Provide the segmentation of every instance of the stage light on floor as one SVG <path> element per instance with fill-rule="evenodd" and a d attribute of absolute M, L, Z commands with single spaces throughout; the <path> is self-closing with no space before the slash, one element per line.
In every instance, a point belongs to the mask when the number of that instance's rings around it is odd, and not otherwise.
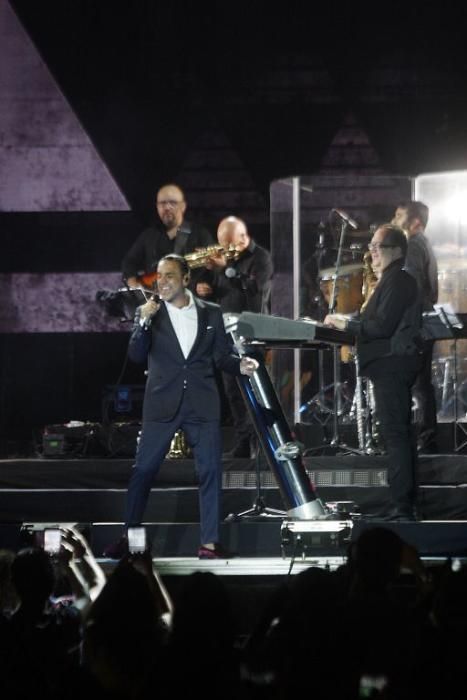
<path fill-rule="evenodd" d="M 305 559 L 309 556 L 316 556 L 325 552 L 339 554 L 345 553 L 351 537 L 353 523 L 352 519 L 331 519 L 329 520 L 284 520 L 281 527 L 281 550 L 283 558 L 289 557 Z"/>

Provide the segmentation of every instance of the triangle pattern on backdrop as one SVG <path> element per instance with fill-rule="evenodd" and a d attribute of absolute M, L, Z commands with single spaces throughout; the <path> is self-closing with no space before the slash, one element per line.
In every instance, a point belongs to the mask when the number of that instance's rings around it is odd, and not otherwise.
<path fill-rule="evenodd" d="M 0 211 L 12 212 L 73 211 L 125 211 L 131 208 L 109 171 L 7 0 L 0 3 L 0 170 L 9 175 L 0 181 Z"/>

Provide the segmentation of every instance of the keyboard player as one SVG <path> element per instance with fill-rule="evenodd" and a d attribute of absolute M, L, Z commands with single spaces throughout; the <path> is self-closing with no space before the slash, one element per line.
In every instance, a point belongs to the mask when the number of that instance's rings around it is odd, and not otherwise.
<path fill-rule="evenodd" d="M 384 520 L 410 521 L 415 519 L 417 450 L 411 419 L 412 396 L 410 392 L 421 362 L 421 307 L 418 297 L 416 280 L 403 269 L 407 247 L 407 241 L 403 230 L 391 224 L 383 224 L 375 230 L 369 248 L 372 259 L 372 266 L 379 279 L 374 292 L 360 315 L 354 319 L 340 314 L 331 314 L 326 316 L 324 323 L 339 330 L 347 330 L 356 336 L 356 348 L 361 375 L 369 378 L 373 384 L 377 416 L 388 454 L 388 477 L 390 501 L 386 512 L 381 515 Z"/>

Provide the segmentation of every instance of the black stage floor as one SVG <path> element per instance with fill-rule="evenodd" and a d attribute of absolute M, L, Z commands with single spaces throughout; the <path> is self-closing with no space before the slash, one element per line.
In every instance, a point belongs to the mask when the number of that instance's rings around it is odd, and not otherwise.
<path fill-rule="evenodd" d="M 24 524 L 74 522 L 85 528 L 95 555 L 100 556 L 104 546 L 120 533 L 127 484 L 133 462 L 130 458 L 0 459 L 0 546 L 21 547 Z M 467 556 L 467 456 L 453 453 L 419 457 L 419 512 L 422 522 L 393 525 L 397 530 L 426 556 Z M 193 559 L 198 544 L 198 492 L 193 460 L 188 459 L 166 460 L 149 499 L 146 516 L 152 542 L 153 557 L 161 559 L 174 559 L 178 569 L 184 570 L 201 563 Z M 304 459 L 306 469 L 321 499 L 326 502 L 352 501 L 363 515 L 382 511 L 387 501 L 386 457 L 337 454 L 333 456 L 311 456 Z M 266 513 L 255 517 L 234 517 L 223 523 L 222 540 L 252 567 L 254 558 L 258 567 L 265 558 L 276 558 L 281 570 L 286 569 L 293 553 L 283 549 L 281 526 L 288 516 L 272 517 Z M 261 464 L 259 490 L 254 460 L 231 460 L 224 462 L 223 485 L 223 517 L 236 516 L 253 507 L 259 495 L 267 508 L 280 510 L 284 507 L 272 473 Z M 324 545 L 298 552 L 297 560 L 315 556 L 326 559 L 345 556 L 345 548 Z M 371 523 L 354 519 L 351 537 Z M 242 567 L 241 558 L 230 561 L 230 572 Z"/>

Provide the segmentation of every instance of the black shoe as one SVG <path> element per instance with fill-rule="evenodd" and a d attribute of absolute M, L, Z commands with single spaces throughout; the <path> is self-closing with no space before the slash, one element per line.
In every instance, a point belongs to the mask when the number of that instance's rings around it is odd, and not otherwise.
<path fill-rule="evenodd" d="M 216 559 L 228 559 L 232 558 L 236 555 L 224 547 L 220 544 L 216 543 L 213 550 L 201 545 L 198 550 L 198 559 L 207 559 L 211 560 Z"/>
<path fill-rule="evenodd" d="M 416 522 L 416 517 L 414 511 L 410 510 L 394 508 L 395 509 L 378 514 L 364 514 L 361 516 L 363 520 L 369 519 L 367 520 L 386 522 Z"/>
<path fill-rule="evenodd" d="M 124 535 L 118 540 L 106 546 L 103 552 L 103 556 L 110 559 L 114 559 L 118 560 L 122 558 L 128 554 L 128 539 L 126 535 Z"/>

